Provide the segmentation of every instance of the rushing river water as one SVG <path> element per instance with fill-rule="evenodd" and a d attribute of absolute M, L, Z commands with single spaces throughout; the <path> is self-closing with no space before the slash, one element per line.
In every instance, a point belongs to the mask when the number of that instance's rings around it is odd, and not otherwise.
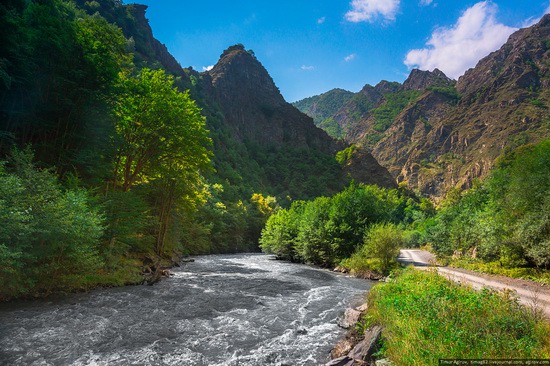
<path fill-rule="evenodd" d="M 269 256 L 247 254 L 197 257 L 195 262 L 174 269 L 175 276 L 152 286 L 136 286 L 98 290 L 85 294 L 77 294 L 54 300 L 1 304 L 0 309 L 0 365 L 225 365 L 229 366 L 262 365 L 318 365 L 326 361 L 331 347 L 344 332 L 336 324 L 346 307 L 359 304 L 371 284 L 366 281 L 347 277 L 311 267 L 278 261 Z"/>

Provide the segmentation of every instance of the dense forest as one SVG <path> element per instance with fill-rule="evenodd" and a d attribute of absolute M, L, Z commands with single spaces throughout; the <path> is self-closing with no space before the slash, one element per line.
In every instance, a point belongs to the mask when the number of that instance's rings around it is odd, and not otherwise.
<path fill-rule="evenodd" d="M 259 251 L 258 238 L 267 218 L 279 205 L 288 206 L 294 199 L 311 199 L 319 195 L 336 193 L 348 181 L 333 154 L 315 146 L 297 145 L 292 141 L 279 146 L 266 145 L 248 138 L 237 138 L 227 124 L 218 102 L 212 98 L 205 83 L 208 77 L 191 69 L 182 69 L 153 37 L 140 5 L 124 5 L 119 1 L 31 1 L 13 0 L 0 4 L 0 23 L 6 25 L 1 35 L 0 60 L 0 141 L 1 180 L 0 214 L 4 223 L 0 229 L 0 277 L 4 285 L 0 290 L 0 298 L 47 294 L 62 289 L 84 289 L 95 286 L 142 282 L 144 273 L 154 279 L 161 268 L 177 262 L 183 255 L 253 251 Z M 241 44 L 225 50 L 222 56 L 244 48 Z M 264 105 L 267 116 L 275 112 Z M 247 51 L 251 60 L 255 60 L 252 51 Z"/>

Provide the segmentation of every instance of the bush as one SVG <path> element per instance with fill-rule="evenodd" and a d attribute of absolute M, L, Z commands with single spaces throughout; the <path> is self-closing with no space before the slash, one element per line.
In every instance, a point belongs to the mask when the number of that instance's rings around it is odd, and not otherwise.
<path fill-rule="evenodd" d="M 389 223 L 375 224 L 369 229 L 366 235 L 364 245 L 353 254 L 348 262 L 344 264 L 354 273 L 359 274 L 369 271 L 377 271 L 383 273 L 388 273 L 390 269 L 394 268 L 397 264 L 396 259 L 399 254 L 400 248 L 404 247 L 405 242 L 403 232 L 396 225 Z"/>
<path fill-rule="evenodd" d="M 49 171 L 36 169 L 31 162 L 33 156 L 29 149 L 23 152 L 14 152 L 15 173 L 9 173 L 0 166 L 0 251 L 0 281 L 3 285 L 0 289 L 0 299 L 37 292 L 47 293 L 57 288 L 64 287 L 68 278 L 75 274 L 86 275 L 94 272 L 101 267 L 102 261 L 98 253 L 98 244 L 103 231 L 103 216 L 97 211 L 89 206 L 87 193 L 81 190 L 63 191 L 57 182 L 57 178 Z"/>

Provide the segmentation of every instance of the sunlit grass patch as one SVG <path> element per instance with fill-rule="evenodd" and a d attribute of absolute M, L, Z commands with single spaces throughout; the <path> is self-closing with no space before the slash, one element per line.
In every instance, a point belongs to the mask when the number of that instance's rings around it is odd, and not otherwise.
<path fill-rule="evenodd" d="M 407 269 L 391 281 L 374 287 L 369 294 L 369 309 L 362 321 L 363 328 L 376 324 L 383 325 L 384 353 L 397 365 L 430 365 L 438 363 L 438 359 L 449 358 L 539 358 L 550 357 L 550 324 L 534 311 L 520 305 L 516 299 L 507 294 L 498 293 L 487 289 L 475 291 L 470 288 L 456 284 L 434 273 Z"/>

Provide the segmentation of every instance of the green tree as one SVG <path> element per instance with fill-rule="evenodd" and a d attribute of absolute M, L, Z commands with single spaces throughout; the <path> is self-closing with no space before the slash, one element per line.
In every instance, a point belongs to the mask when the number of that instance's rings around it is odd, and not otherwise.
<path fill-rule="evenodd" d="M 159 255 L 163 253 L 172 212 L 176 205 L 192 211 L 204 200 L 202 193 L 203 187 L 201 171 L 209 169 L 210 155 L 208 148 L 211 142 L 205 127 L 205 120 L 187 92 L 183 93 L 173 86 L 174 78 L 165 74 L 162 70 L 142 69 L 136 77 L 123 73 L 120 77 L 120 91 L 114 102 L 113 108 L 116 119 L 116 130 L 119 140 L 114 166 L 113 185 L 126 192 L 138 184 L 150 184 L 154 191 L 153 196 L 158 222 L 156 233 L 156 251 Z"/>

